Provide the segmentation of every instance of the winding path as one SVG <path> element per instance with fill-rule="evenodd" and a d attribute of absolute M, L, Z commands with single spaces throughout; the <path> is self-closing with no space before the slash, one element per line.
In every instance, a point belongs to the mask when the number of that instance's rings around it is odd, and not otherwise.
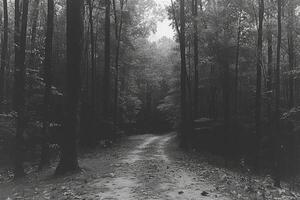
<path fill-rule="evenodd" d="M 201 180 L 192 172 L 179 166 L 176 160 L 169 158 L 165 151 L 168 143 L 176 134 L 169 134 L 163 136 L 145 135 L 132 137 L 133 140 L 137 139 L 141 140 L 140 144 L 134 147 L 128 153 L 125 157 L 119 160 L 114 166 L 116 168 L 112 174 L 108 177 L 100 180 L 96 180 L 92 183 L 94 188 L 101 187 L 102 191 L 95 195 L 95 199 L 110 200 L 131 200 L 136 199 L 141 200 L 150 199 L 177 200 L 220 199 L 224 200 L 228 199 L 215 192 L 215 188 L 211 185 L 203 180 Z"/>

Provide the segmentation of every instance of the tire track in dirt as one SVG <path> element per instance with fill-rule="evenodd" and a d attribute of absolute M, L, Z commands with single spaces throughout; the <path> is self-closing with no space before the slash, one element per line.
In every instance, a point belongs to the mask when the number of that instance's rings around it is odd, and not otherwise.
<path fill-rule="evenodd" d="M 144 200 L 148 199 L 181 200 L 196 200 L 201 199 L 208 200 L 212 199 L 227 200 L 225 197 L 217 193 L 214 186 L 199 178 L 194 173 L 187 169 L 182 168 L 175 160 L 171 160 L 165 152 L 169 142 L 177 134 L 171 133 L 171 134 L 160 136 L 149 135 L 139 136 L 135 136 L 131 139 L 139 139 L 141 140 L 140 144 L 136 146 L 122 159 L 112 167 L 115 167 L 115 172 L 99 181 L 94 182 L 93 187 L 103 189 L 94 197 L 98 197 L 95 199 L 110 200 Z M 208 193 L 206 196 L 202 195 L 204 191 Z"/>

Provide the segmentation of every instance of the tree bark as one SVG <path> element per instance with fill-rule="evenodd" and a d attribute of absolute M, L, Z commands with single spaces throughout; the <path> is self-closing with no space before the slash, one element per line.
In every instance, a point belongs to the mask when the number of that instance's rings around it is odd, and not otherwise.
<path fill-rule="evenodd" d="M 280 59 L 281 53 L 282 32 L 282 4 L 281 0 L 277 0 L 278 5 L 278 25 L 277 46 L 277 53 L 276 74 L 275 91 L 276 89 L 275 100 L 275 124 L 276 128 L 275 143 L 275 152 L 274 150 L 275 156 L 275 168 L 274 172 L 275 178 L 275 184 L 273 184 L 277 187 L 280 187 L 281 177 L 280 167 L 281 155 L 281 143 L 280 138 L 281 140 L 280 119 L 280 73 L 281 57 Z"/>
<path fill-rule="evenodd" d="M 3 0 L 4 19 L 3 35 L 2 46 L 1 56 L 0 81 L 0 103 L 4 100 L 5 96 L 5 83 L 6 79 L 5 75 L 7 67 L 8 61 L 7 55 L 8 53 L 8 13 L 7 0 Z"/>
<path fill-rule="evenodd" d="M 40 169 L 47 164 L 49 164 L 50 160 L 49 149 L 49 135 L 48 131 L 51 119 L 49 117 L 51 97 L 52 75 L 52 62 L 53 42 L 54 20 L 54 0 L 48 0 L 48 4 L 47 25 L 47 29 L 45 43 L 45 60 L 44 64 L 45 70 L 44 80 L 45 80 L 44 102 L 44 110 L 42 134 L 42 151 L 40 165 Z"/>
<path fill-rule="evenodd" d="M 287 29 L 288 33 L 287 39 L 288 37 L 288 49 L 289 69 L 290 73 L 289 78 L 289 103 L 288 101 L 289 107 L 290 109 L 294 107 L 294 78 L 293 71 L 295 67 L 295 61 L 294 42 L 294 23 L 295 11 L 295 7 L 294 0 L 289 0 L 288 3 L 288 25 Z"/>
<path fill-rule="evenodd" d="M 17 77 L 18 73 L 17 68 L 18 70 L 18 64 L 20 53 L 20 36 L 21 32 L 20 25 L 21 16 L 20 5 L 20 0 L 15 0 L 15 10 L 14 29 L 14 46 L 15 56 L 15 60 L 14 65 L 15 63 L 14 70 L 14 83 L 13 102 L 13 107 L 16 111 L 17 109 L 17 99 L 18 101 L 17 94 L 18 93 L 17 86 Z"/>
<path fill-rule="evenodd" d="M 198 69 L 199 61 L 199 56 L 198 37 L 198 0 L 193 0 L 193 28 L 194 34 L 194 66 L 195 80 L 194 93 L 194 118 L 197 118 L 198 116 L 198 99 L 199 93 L 198 95 L 199 86 L 198 88 L 199 82 L 199 73 Z"/>
<path fill-rule="evenodd" d="M 60 160 L 58 166 L 56 170 L 57 175 L 64 174 L 71 171 L 75 171 L 79 169 L 78 163 L 77 152 L 77 141 L 78 127 L 79 102 L 80 96 L 81 82 L 80 67 L 82 63 L 83 35 L 83 0 L 67 0 L 67 62 L 66 77 L 65 106 L 64 133 L 60 142 L 61 151 Z"/>
<path fill-rule="evenodd" d="M 235 82 L 234 105 L 234 112 L 237 118 L 238 110 L 238 95 L 239 89 L 238 91 L 239 83 L 239 65 L 240 49 L 240 45 L 241 27 L 241 16 L 239 16 L 238 19 L 238 26 L 237 37 L 237 41 L 235 63 Z"/>
<path fill-rule="evenodd" d="M 185 0 L 180 0 L 180 36 L 179 34 L 180 44 L 181 64 L 181 87 L 180 85 L 181 91 L 180 103 L 181 115 L 181 132 L 182 144 L 185 148 L 187 145 L 187 130 L 188 126 L 187 121 L 188 123 L 188 118 L 186 100 L 187 95 L 186 88 L 187 84 L 185 83 L 187 82 L 186 75 L 187 74 L 186 69 L 186 49 L 185 51 L 186 46 L 186 42 L 185 31 L 186 26 L 185 7 Z"/>
<path fill-rule="evenodd" d="M 90 37 L 91 55 L 91 64 L 92 68 L 91 77 L 91 113 L 92 125 L 93 129 L 91 130 L 94 130 L 96 123 L 96 71 L 95 52 L 95 43 L 94 30 L 93 11 L 93 5 L 91 0 L 88 0 L 89 15 L 90 33 Z"/>
<path fill-rule="evenodd" d="M 264 10 L 264 0 L 259 0 L 259 20 L 258 35 L 257 56 L 257 73 L 256 94 L 256 100 L 255 115 L 256 129 L 254 150 L 254 167 L 255 171 L 258 171 L 259 167 L 259 155 L 261 132 L 261 105 L 262 87 L 262 82 L 261 84 L 262 78 L 262 67 L 263 63 L 262 59 L 263 35 L 263 30 Z"/>
<path fill-rule="evenodd" d="M 111 1 L 109 0 L 105 0 L 105 4 L 106 8 L 105 13 L 105 60 L 104 73 L 104 77 L 103 82 L 104 80 L 103 87 L 104 85 L 103 92 L 103 116 L 105 121 L 107 121 L 109 120 L 110 112 L 110 92 L 111 88 L 110 79 L 110 27 L 111 23 L 110 21 L 111 5 Z"/>
<path fill-rule="evenodd" d="M 39 14 L 39 10 L 40 0 L 35 0 L 33 3 L 33 9 L 31 17 L 32 22 L 31 29 L 31 45 L 30 49 L 29 66 L 31 68 L 35 68 L 35 55 L 36 55 L 35 51 L 36 45 L 37 27 L 38 18 Z"/>
<path fill-rule="evenodd" d="M 25 61 L 26 39 L 27 26 L 28 16 L 28 8 L 29 0 L 23 0 L 22 5 L 23 5 L 22 12 L 22 18 L 21 29 L 20 26 L 20 17 L 21 17 L 19 5 L 19 1 L 17 0 L 15 2 L 15 44 L 20 46 L 16 47 L 15 68 L 15 88 L 14 103 L 17 114 L 16 123 L 16 141 L 15 164 L 15 168 L 14 170 L 15 178 L 18 178 L 24 176 L 23 161 L 23 150 L 24 140 L 23 136 L 25 129 L 26 122 L 25 121 L 25 78 L 26 70 Z"/>
<path fill-rule="evenodd" d="M 267 107 L 268 117 L 271 122 L 272 118 L 272 84 L 273 64 L 273 38 L 272 31 L 270 25 L 268 25 L 267 37 L 268 49 L 268 69 L 267 86 L 268 105 Z"/>
<path fill-rule="evenodd" d="M 117 126 L 118 122 L 118 107 L 119 89 L 119 59 L 120 55 L 121 39 L 123 24 L 123 20 L 122 15 L 124 7 L 124 0 L 120 0 L 120 10 L 121 13 L 118 21 L 118 17 L 116 8 L 116 4 L 115 0 L 113 0 L 114 13 L 115 19 L 115 35 L 117 42 L 116 48 L 115 65 L 115 85 L 114 104 L 114 125 Z"/>
<path fill-rule="evenodd" d="M 230 131 L 231 127 L 231 116 L 230 111 L 231 113 L 230 102 L 230 70 L 229 65 L 227 59 L 224 63 L 223 68 L 223 107 L 224 111 L 223 115 L 224 123 L 224 133 L 225 131 L 224 140 L 224 152 L 226 156 L 225 164 L 227 167 L 228 161 L 228 155 L 229 157 L 231 152 L 232 154 L 232 146 L 230 145 L 231 133 Z"/>

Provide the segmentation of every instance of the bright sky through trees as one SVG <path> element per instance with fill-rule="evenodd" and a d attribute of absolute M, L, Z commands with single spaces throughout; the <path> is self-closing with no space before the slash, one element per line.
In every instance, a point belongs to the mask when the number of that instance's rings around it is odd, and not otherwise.
<path fill-rule="evenodd" d="M 166 17 L 162 22 L 158 22 L 157 25 L 157 32 L 151 35 L 149 38 L 150 41 L 156 41 L 165 36 L 171 39 L 173 39 L 173 37 L 175 33 L 170 24 L 171 24 L 171 22 L 168 18 L 167 20 L 167 14 Z M 157 3 L 164 7 L 170 5 L 171 1 L 169 0 L 156 0 Z M 166 13 L 166 10 L 165 11 Z"/>

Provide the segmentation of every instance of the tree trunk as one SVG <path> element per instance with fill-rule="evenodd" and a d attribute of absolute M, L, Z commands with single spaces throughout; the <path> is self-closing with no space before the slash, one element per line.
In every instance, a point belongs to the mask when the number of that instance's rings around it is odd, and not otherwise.
<path fill-rule="evenodd" d="M 1 56 L 0 81 L 0 103 L 4 100 L 5 94 L 5 79 L 6 79 L 5 75 L 7 67 L 8 61 L 7 55 L 8 51 L 8 13 L 7 0 L 3 0 L 4 19 L 3 35 L 2 46 Z"/>
<path fill-rule="evenodd" d="M 60 142 L 61 151 L 60 160 L 58 166 L 56 170 L 57 175 L 64 174 L 70 171 L 74 171 L 79 169 L 78 163 L 77 152 L 77 141 L 78 127 L 79 102 L 80 96 L 81 82 L 80 67 L 82 63 L 83 35 L 83 10 L 84 0 L 67 0 L 67 62 L 66 77 L 65 106 L 64 133 Z"/>
<path fill-rule="evenodd" d="M 235 82 L 234 105 L 234 113 L 236 116 L 237 118 L 238 110 L 238 95 L 239 89 L 238 91 L 239 83 L 239 63 L 240 49 L 240 45 L 241 27 L 241 16 L 239 16 L 238 21 L 237 41 L 235 63 Z"/>
<path fill-rule="evenodd" d="M 15 44 L 20 46 L 16 47 L 15 68 L 15 88 L 14 103 L 17 114 L 16 125 L 16 143 L 15 164 L 15 168 L 14 173 L 16 178 L 24 176 L 23 161 L 23 147 L 24 143 L 23 134 L 25 130 L 25 97 L 25 78 L 26 70 L 25 61 L 26 39 L 27 26 L 28 12 L 28 8 L 29 0 L 23 0 L 22 18 L 21 29 L 20 28 L 20 17 L 21 17 L 19 5 L 19 1 L 17 0 L 15 2 Z"/>
<path fill-rule="evenodd" d="M 17 103 L 18 97 L 17 99 L 18 90 L 17 85 L 18 87 L 17 81 L 17 77 L 18 73 L 17 68 L 18 70 L 18 64 L 20 53 L 20 36 L 21 32 L 20 25 L 21 16 L 20 5 L 20 0 L 15 0 L 15 10 L 14 29 L 14 46 L 15 56 L 15 60 L 14 65 L 15 63 L 14 70 L 14 82 L 13 103 L 13 107 L 16 111 L 17 109 Z"/>
<path fill-rule="evenodd" d="M 35 68 L 35 53 L 36 43 L 37 29 L 37 25 L 39 13 L 39 8 L 40 0 L 35 0 L 33 3 L 33 9 L 31 17 L 32 22 L 31 29 L 31 45 L 30 49 L 29 66 L 31 68 Z"/>
<path fill-rule="evenodd" d="M 295 61 L 294 42 L 294 23 L 295 11 L 295 7 L 294 0 L 289 0 L 288 3 L 288 25 L 287 29 L 288 33 L 287 39 L 288 37 L 288 49 L 289 65 L 289 69 L 290 73 L 289 78 L 289 100 L 288 104 L 290 109 L 294 107 L 294 77 L 293 73 L 292 73 L 295 67 Z"/>
<path fill-rule="evenodd" d="M 110 81 L 110 24 L 111 26 L 110 18 L 111 4 L 110 0 L 105 0 L 106 9 L 105 14 L 105 57 L 104 76 L 104 81 L 103 85 L 104 87 L 103 92 L 104 90 L 103 97 L 103 116 L 105 121 L 108 121 L 110 116 L 110 92 L 111 88 Z"/>
<path fill-rule="evenodd" d="M 123 20 L 122 15 L 124 7 L 124 0 L 120 0 L 120 11 L 121 13 L 118 22 L 118 17 L 116 9 L 116 4 L 115 0 L 113 0 L 114 13 L 115 19 L 115 35 L 117 42 L 116 50 L 115 63 L 115 73 L 116 71 L 115 78 L 115 85 L 114 104 L 114 125 L 117 126 L 118 120 L 118 106 L 119 88 L 119 65 L 120 49 L 121 39 L 123 24 Z"/>
<path fill-rule="evenodd" d="M 197 118 L 198 116 L 198 95 L 199 86 L 198 88 L 199 82 L 199 74 L 198 70 L 199 60 L 198 38 L 198 0 L 193 0 L 193 18 L 194 18 L 193 22 L 194 28 L 193 27 L 194 33 L 194 66 L 195 80 L 194 93 L 194 118 Z"/>
<path fill-rule="evenodd" d="M 255 115 L 256 129 L 254 151 L 254 168 L 257 172 L 259 168 L 259 156 L 260 148 L 261 128 L 261 110 L 262 82 L 261 84 L 262 78 L 262 67 L 263 63 L 262 59 L 263 35 L 263 29 L 264 9 L 264 0 L 259 0 L 259 19 L 258 36 L 257 57 L 257 73 L 256 94 L 256 100 Z"/>
<path fill-rule="evenodd" d="M 271 122 L 272 118 L 272 83 L 273 65 L 273 40 L 272 31 L 270 25 L 268 25 L 267 39 L 268 45 L 268 70 L 267 85 L 268 103 L 267 107 L 268 117 Z"/>
<path fill-rule="evenodd" d="M 186 26 L 185 11 L 185 0 L 180 0 L 180 36 L 179 34 L 180 42 L 181 64 L 181 102 L 180 100 L 181 107 L 180 105 L 181 113 L 181 132 L 182 144 L 185 148 L 187 145 L 187 130 L 188 126 L 187 121 L 187 110 L 186 99 L 187 95 L 186 88 L 186 73 L 187 75 L 186 68 L 186 51 L 185 53 L 186 43 L 185 30 Z"/>
<path fill-rule="evenodd" d="M 228 161 L 228 155 L 229 157 L 231 152 L 232 154 L 232 145 L 231 147 L 230 142 L 231 136 L 230 138 L 231 117 L 230 110 L 231 112 L 230 103 L 230 70 L 229 66 L 228 61 L 225 61 L 223 68 L 223 107 L 224 111 L 223 115 L 224 123 L 224 133 L 225 131 L 224 140 L 224 152 L 226 156 L 225 164 L 227 167 Z"/>
<path fill-rule="evenodd" d="M 282 28 L 281 20 L 282 6 L 282 2 L 281 0 L 277 0 L 278 6 L 278 25 L 277 46 L 277 53 L 276 74 L 275 91 L 276 89 L 275 102 L 275 124 L 276 128 L 275 143 L 275 152 L 274 150 L 275 156 L 275 168 L 274 172 L 275 178 L 275 184 L 273 184 L 277 187 L 280 187 L 281 175 L 280 163 L 281 161 L 281 143 L 280 138 L 281 140 L 280 119 L 280 70 L 281 60 L 280 56 L 281 56 Z"/>
<path fill-rule="evenodd" d="M 51 121 L 49 117 L 50 107 L 51 97 L 52 75 L 52 60 L 53 42 L 54 20 L 54 0 L 48 0 L 48 6 L 47 25 L 47 29 L 45 43 L 45 60 L 44 64 L 45 68 L 45 73 L 44 77 L 45 83 L 44 104 L 44 113 L 42 135 L 43 139 L 42 144 L 42 151 L 40 165 L 40 170 L 44 165 L 49 164 L 50 160 L 49 149 L 49 132 L 48 134 L 49 125 Z"/>
<path fill-rule="evenodd" d="M 96 83 L 96 71 L 95 52 L 95 43 L 94 30 L 93 11 L 93 5 L 91 0 L 88 0 L 89 16 L 90 31 L 90 35 L 91 57 L 91 64 L 92 68 L 91 77 L 91 110 L 92 128 L 93 126 L 92 130 L 96 129 L 95 128 L 96 122 Z"/>

